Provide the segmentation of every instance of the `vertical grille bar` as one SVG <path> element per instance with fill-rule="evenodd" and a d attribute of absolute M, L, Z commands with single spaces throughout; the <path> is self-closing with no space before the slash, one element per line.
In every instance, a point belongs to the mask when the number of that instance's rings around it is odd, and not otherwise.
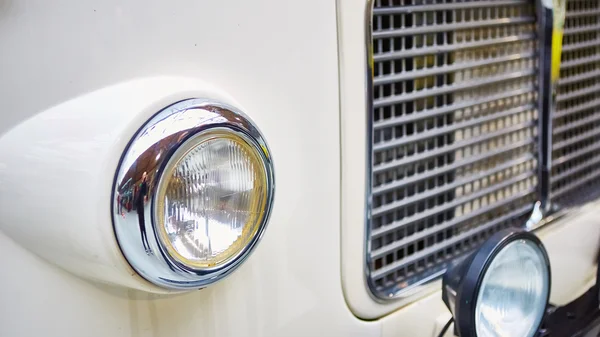
<path fill-rule="evenodd" d="M 388 298 L 441 274 L 452 261 L 475 248 L 493 233 L 508 226 L 523 225 L 536 200 L 537 178 L 537 67 L 536 14 L 531 0 L 374 0 L 372 15 L 373 86 L 372 109 L 369 113 L 371 141 L 370 191 L 368 231 L 369 235 L 368 266 L 370 287 L 377 297 Z"/>
<path fill-rule="evenodd" d="M 551 181 L 551 200 L 560 206 L 570 206 L 594 195 L 593 190 L 597 189 L 600 178 L 600 167 L 597 162 L 600 155 L 600 105 L 599 97 L 600 87 L 600 2 L 588 0 L 568 0 L 563 44 L 561 69 L 557 89 L 557 105 L 553 120 L 553 144 L 552 148 L 553 166 Z"/>

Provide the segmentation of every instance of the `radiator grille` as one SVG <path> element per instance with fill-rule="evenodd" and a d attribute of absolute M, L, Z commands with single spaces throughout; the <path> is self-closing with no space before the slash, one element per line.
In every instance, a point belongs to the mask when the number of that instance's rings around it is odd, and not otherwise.
<path fill-rule="evenodd" d="M 509 226 L 522 225 L 532 209 L 537 183 L 536 152 L 537 52 L 535 12 L 531 1 L 515 0 L 375 0 L 372 15 L 373 87 L 371 118 L 371 173 L 368 263 L 370 288 L 380 297 L 387 296 L 441 274 L 451 261 L 476 247 L 492 233 Z"/>
<path fill-rule="evenodd" d="M 600 179 L 600 2 L 587 0 L 568 0 L 565 27 L 560 77 L 557 88 L 556 109 L 553 118 L 553 170 L 551 178 L 551 200 L 559 205 L 568 205 L 578 202 L 591 192 L 588 187 L 596 185 Z"/>

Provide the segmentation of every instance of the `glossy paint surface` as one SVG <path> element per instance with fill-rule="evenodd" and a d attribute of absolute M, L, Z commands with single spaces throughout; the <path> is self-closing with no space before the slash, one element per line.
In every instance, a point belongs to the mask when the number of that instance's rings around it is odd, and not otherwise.
<path fill-rule="evenodd" d="M 362 281 L 364 170 L 364 2 L 355 0 L 325 1 L 140 1 L 0 1 L 0 216 L 0 336 L 267 336 L 432 336 L 440 316 L 447 315 L 438 291 L 417 301 L 379 305 L 370 298 Z M 153 114 L 175 101 L 195 96 L 207 96 L 238 106 L 254 120 L 269 141 L 277 174 L 275 203 L 267 232 L 249 259 L 228 278 L 204 290 L 171 295 L 137 277 L 119 252 L 110 221 L 110 193 L 120 156 L 133 135 Z M 582 217 L 549 227 L 543 234 L 553 265 L 553 298 L 564 301 L 594 273 L 591 263 L 600 235 L 596 205 Z"/>

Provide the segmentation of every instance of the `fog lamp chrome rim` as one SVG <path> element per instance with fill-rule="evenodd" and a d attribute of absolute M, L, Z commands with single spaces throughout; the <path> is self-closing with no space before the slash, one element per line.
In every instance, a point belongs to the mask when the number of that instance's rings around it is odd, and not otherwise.
<path fill-rule="evenodd" d="M 442 298 L 452 313 L 458 334 L 462 337 L 479 336 L 481 322 L 478 313 L 480 309 L 485 279 L 490 279 L 490 270 L 502 253 L 507 253 L 507 249 L 519 244 L 525 244 L 531 251 L 535 253 L 540 263 L 541 290 L 540 305 L 536 309 L 539 314 L 533 321 L 530 329 L 534 336 L 542 323 L 549 300 L 551 281 L 550 262 L 546 251 L 540 240 L 532 233 L 520 229 L 510 228 L 499 232 L 493 235 L 476 251 L 448 269 L 443 279 Z"/>
<path fill-rule="evenodd" d="M 253 122 L 237 108 L 223 103 L 205 99 L 189 99 L 174 104 L 162 110 L 147 122 L 137 133 L 126 149 L 116 174 L 112 200 L 112 215 L 115 234 L 123 255 L 134 270 L 144 278 L 154 284 L 165 288 L 182 290 L 202 288 L 223 278 L 237 268 L 250 254 L 263 235 L 271 212 L 274 195 L 274 173 L 271 153 L 263 136 Z M 170 173 L 188 153 L 206 142 L 216 140 L 228 140 L 237 144 L 253 158 L 266 187 L 261 191 L 262 201 L 257 207 L 263 211 L 255 218 L 256 224 L 231 253 L 217 263 L 208 264 L 198 263 L 181 256 L 168 239 L 161 211 L 164 207 L 162 203 Z M 134 198 L 143 195 L 145 190 L 145 198 Z M 137 208 L 134 202 L 142 205 Z"/>

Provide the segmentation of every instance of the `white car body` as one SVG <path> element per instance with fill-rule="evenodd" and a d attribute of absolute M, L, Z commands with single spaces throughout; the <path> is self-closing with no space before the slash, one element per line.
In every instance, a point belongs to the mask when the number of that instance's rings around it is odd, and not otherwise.
<path fill-rule="evenodd" d="M 364 282 L 365 142 L 366 4 L 365 0 L 244 1 L 116 1 L 9 1 L 0 1 L 0 253 L 0 336 L 182 336 L 250 336 L 273 337 L 294 336 L 433 337 L 450 316 L 438 290 L 384 303 L 373 300 Z M 115 172 L 126 145 L 144 122 L 165 106 L 193 95 L 223 100 L 241 107 L 262 130 L 274 156 L 276 179 L 275 203 L 266 233 L 255 252 L 233 275 L 200 291 L 168 293 L 137 276 L 122 255 L 114 236 L 110 212 L 111 190 Z M 548 251 L 552 267 L 551 303 L 560 304 L 570 302 L 595 282 L 598 249 L 600 242 L 600 203 L 590 203 L 537 230 Z"/>

